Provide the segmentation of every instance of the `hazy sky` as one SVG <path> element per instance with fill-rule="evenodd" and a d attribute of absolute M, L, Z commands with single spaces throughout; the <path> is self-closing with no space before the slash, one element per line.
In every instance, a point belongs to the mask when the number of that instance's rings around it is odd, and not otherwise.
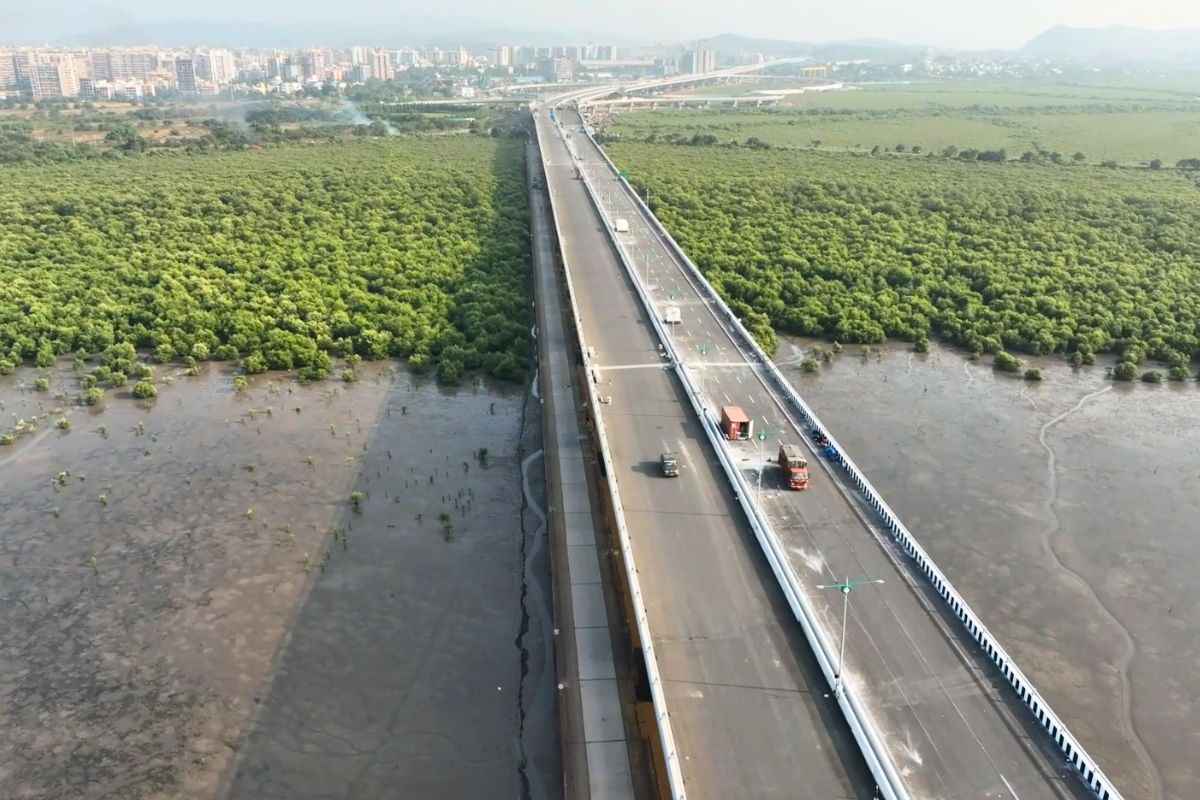
<path fill-rule="evenodd" d="M 342 23 L 383 19 L 401 31 L 407 19 L 416 28 L 444 31 L 503 28 L 530 30 L 611 33 L 642 40 L 678 41 L 726 32 L 810 41 L 868 37 L 958 47 L 1015 47 L 1051 25 L 1105 26 L 1119 24 L 1156 28 L 1200 26 L 1200 0 L 843 0 L 839 2 L 803 0 L 596 0 L 572 3 L 559 0 L 448 0 L 442 3 L 389 0 L 210 0 L 201 3 L 176 0 L 61 0 L 43 3 L 26 0 L 0 0 L 0 40 L 37 38 L 48 40 L 73 32 L 104 30 L 127 24 L 188 21 L 217 22 Z"/>

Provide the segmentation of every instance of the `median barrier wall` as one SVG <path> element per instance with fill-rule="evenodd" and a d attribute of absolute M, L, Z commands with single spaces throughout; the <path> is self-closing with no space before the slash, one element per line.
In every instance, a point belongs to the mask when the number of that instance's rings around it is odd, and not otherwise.
<path fill-rule="evenodd" d="M 563 262 L 566 286 L 575 329 L 584 363 L 585 381 L 589 403 L 607 479 L 611 502 L 636 625 L 642 645 L 653 707 L 665 761 L 668 783 L 672 800 L 687 800 L 679 757 L 662 686 L 662 680 L 652 639 L 636 566 L 615 477 L 616 473 L 609 448 L 595 384 L 591 378 L 593 372 L 576 296 L 565 254 L 559 238 L 559 249 Z M 560 225 L 556 206 L 551 195 L 549 201 L 556 238 L 560 236 Z M 546 154 L 540 126 L 535 125 L 540 153 L 545 165 Z"/>
<path fill-rule="evenodd" d="M 1086 751 L 1021 670 L 897 516 L 890 508 L 827 428 L 765 353 L 729 307 L 617 169 L 607 154 L 597 145 L 607 167 L 633 199 L 642 217 L 659 236 L 663 238 L 687 269 L 698 293 L 713 304 L 724 318 L 725 327 L 764 369 L 775 389 L 799 415 L 806 426 L 823 431 L 837 451 L 836 461 L 908 556 L 912 558 L 928 581 L 988 658 L 992 661 L 1079 775 L 1100 800 L 1123 800 L 1123 796 L 1094 759 Z"/>

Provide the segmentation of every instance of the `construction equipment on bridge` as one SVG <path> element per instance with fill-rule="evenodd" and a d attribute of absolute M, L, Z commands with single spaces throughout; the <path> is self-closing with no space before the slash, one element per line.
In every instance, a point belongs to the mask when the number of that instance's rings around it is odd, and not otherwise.
<path fill-rule="evenodd" d="M 733 405 L 723 406 L 721 413 L 721 430 L 727 440 L 749 440 L 752 434 L 753 422 L 739 406 Z"/>
<path fill-rule="evenodd" d="M 662 453 L 660 456 L 660 465 L 663 476 L 668 477 L 678 477 L 680 473 L 679 459 L 676 453 Z"/>
<path fill-rule="evenodd" d="M 630 231 L 628 220 L 621 218 L 615 219 L 614 230 L 619 233 L 626 233 Z"/>
<path fill-rule="evenodd" d="M 790 488 L 796 490 L 803 490 L 809 488 L 809 475 L 807 467 L 808 463 L 799 446 L 792 444 L 781 444 L 778 457 L 778 461 L 783 473 L 786 485 Z"/>

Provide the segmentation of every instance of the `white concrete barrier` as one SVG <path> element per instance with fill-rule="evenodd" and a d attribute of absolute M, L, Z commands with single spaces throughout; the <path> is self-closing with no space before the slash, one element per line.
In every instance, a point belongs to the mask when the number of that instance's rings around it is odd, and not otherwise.
<path fill-rule="evenodd" d="M 923 574 L 988 658 L 994 663 L 1065 757 L 1100 800 L 1123 800 L 1123 796 L 1103 771 L 1097 761 L 1089 755 L 1008 654 L 875 489 L 827 428 L 770 359 L 734 313 L 619 172 L 609 157 L 598 147 L 608 168 L 632 198 L 645 221 L 670 244 L 672 250 L 688 269 L 697 292 L 714 303 L 724 317 L 723 325 L 764 367 L 776 391 L 789 402 L 807 426 L 824 432 L 838 452 L 836 461 L 894 538 L 915 562 Z M 791 592 L 799 592 L 798 581 Z M 632 272 L 636 281 L 636 268 Z"/>

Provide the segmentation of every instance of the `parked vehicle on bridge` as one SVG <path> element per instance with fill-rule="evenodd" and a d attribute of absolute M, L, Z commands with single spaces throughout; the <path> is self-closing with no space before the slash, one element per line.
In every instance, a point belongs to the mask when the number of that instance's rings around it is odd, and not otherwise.
<path fill-rule="evenodd" d="M 667 306 L 664 311 L 663 321 L 667 324 L 680 324 L 682 321 L 681 309 L 676 306 Z"/>
<path fill-rule="evenodd" d="M 678 477 L 680 473 L 680 462 L 677 454 L 668 452 L 660 454 L 660 467 L 664 477 Z"/>
<path fill-rule="evenodd" d="M 785 483 L 790 488 L 796 490 L 803 490 L 809 488 L 809 482 L 808 463 L 799 446 L 794 444 L 781 444 L 778 457 L 778 461 L 783 473 Z"/>
<path fill-rule="evenodd" d="M 630 229 L 628 221 L 622 217 L 615 220 L 614 226 L 614 230 L 619 233 L 628 233 Z"/>
<path fill-rule="evenodd" d="M 753 422 L 738 405 L 729 405 L 722 408 L 721 413 L 721 430 L 727 440 L 749 440 L 753 430 Z"/>

